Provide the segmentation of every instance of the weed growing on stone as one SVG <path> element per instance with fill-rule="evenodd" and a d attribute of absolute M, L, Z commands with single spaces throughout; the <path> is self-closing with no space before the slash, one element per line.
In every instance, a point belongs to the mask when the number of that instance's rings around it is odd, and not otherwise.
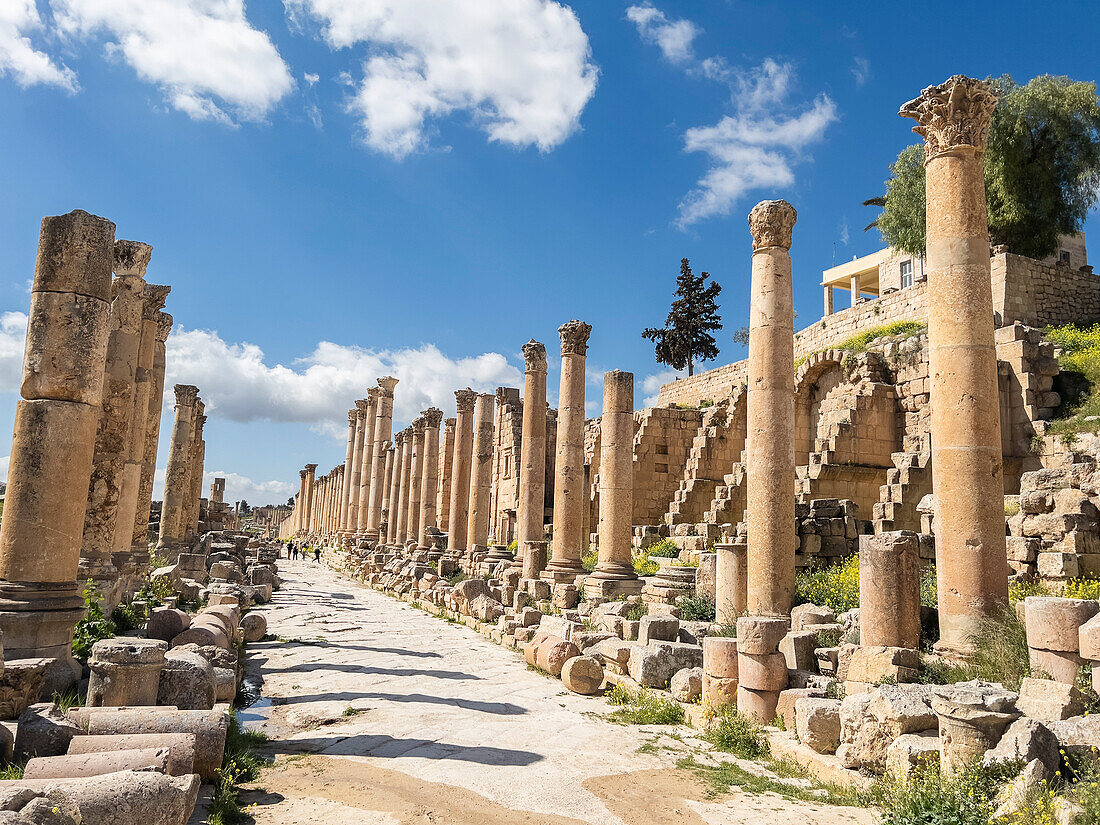
<path fill-rule="evenodd" d="M 859 606 L 859 564 L 857 555 L 853 555 L 843 560 L 828 566 L 799 573 L 796 578 L 795 604 L 808 603 L 830 607 L 838 614 Z"/>
<path fill-rule="evenodd" d="M 354 717 L 361 714 L 365 712 L 365 710 L 361 708 L 356 708 L 352 706 L 347 706 L 341 715 L 347 718 Z"/>
<path fill-rule="evenodd" d="M 19 780 L 23 778 L 25 763 L 12 763 L 0 770 L 0 780 Z"/>
<path fill-rule="evenodd" d="M 98 641 L 113 637 L 117 634 L 117 629 L 113 621 L 104 614 L 101 604 L 103 598 L 96 588 L 92 580 L 88 580 L 82 592 L 85 611 L 84 616 L 75 627 L 72 645 L 73 657 L 86 662 L 91 653 L 92 646 Z"/>
<path fill-rule="evenodd" d="M 873 799 L 881 811 L 883 825 L 991 825 L 993 809 L 993 799 L 1001 783 L 1013 776 L 1019 770 L 1019 765 L 1004 763 L 988 768 L 983 768 L 979 759 L 949 776 L 942 775 L 939 760 L 934 760 L 903 778 L 886 778 L 877 783 L 873 791 Z"/>
<path fill-rule="evenodd" d="M 77 689 L 73 688 L 64 693 L 54 692 L 52 699 L 55 708 L 63 714 L 67 713 L 72 707 L 82 707 L 84 704 L 84 698 L 78 693 Z"/>
<path fill-rule="evenodd" d="M 677 606 L 679 613 L 679 618 L 683 621 L 706 621 L 711 622 L 715 620 L 716 612 L 715 601 L 705 594 L 695 593 L 689 596 L 682 596 L 677 601 Z"/>
<path fill-rule="evenodd" d="M 1025 677 L 1043 675 L 1032 671 L 1027 645 L 1025 628 L 1012 608 L 1006 607 L 1000 613 L 982 620 L 979 626 L 979 631 L 972 639 L 974 649 L 965 662 L 951 663 L 944 660 L 930 657 L 921 662 L 920 681 L 931 684 L 949 684 L 977 679 L 1004 684 L 1010 690 L 1017 690 Z"/>
<path fill-rule="evenodd" d="M 770 751 L 766 733 L 763 728 L 737 712 L 734 707 L 726 706 L 715 717 L 710 727 L 703 733 L 702 738 L 714 746 L 717 750 L 747 759 L 759 759 L 769 755 Z"/>
<path fill-rule="evenodd" d="M 608 720 L 619 724 L 652 725 L 674 725 L 683 724 L 685 720 L 683 709 L 677 703 L 657 696 L 643 688 L 636 693 L 616 684 L 607 695 L 608 702 L 619 707 L 608 716 Z"/>
<path fill-rule="evenodd" d="M 259 731 L 243 729 L 235 714 L 231 714 L 228 726 L 222 767 L 217 772 L 215 783 L 207 820 L 210 825 L 235 825 L 247 820 L 239 804 L 239 784 L 254 781 L 259 775 L 261 769 L 271 763 L 256 754 L 255 749 L 267 741 L 267 736 Z"/>

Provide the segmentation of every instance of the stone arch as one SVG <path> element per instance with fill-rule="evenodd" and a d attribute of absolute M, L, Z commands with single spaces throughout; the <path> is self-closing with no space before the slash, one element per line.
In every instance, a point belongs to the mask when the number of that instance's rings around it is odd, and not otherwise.
<path fill-rule="evenodd" d="M 809 455 L 813 450 L 821 423 L 821 402 L 829 392 L 850 379 L 849 371 L 844 362 L 849 353 L 842 350 L 831 349 L 811 354 L 797 369 L 795 377 L 795 450 L 796 465 L 806 465 L 809 461 Z"/>

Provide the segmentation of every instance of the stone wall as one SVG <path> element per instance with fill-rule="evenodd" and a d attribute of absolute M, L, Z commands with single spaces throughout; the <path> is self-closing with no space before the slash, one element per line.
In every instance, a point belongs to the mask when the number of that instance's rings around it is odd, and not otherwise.
<path fill-rule="evenodd" d="M 1100 319 L 1100 278 L 1087 266 L 1075 269 L 1068 265 L 1042 262 L 1010 253 L 998 253 L 991 259 L 994 306 L 1001 315 L 1000 327 L 1018 322 L 1037 327 Z"/>

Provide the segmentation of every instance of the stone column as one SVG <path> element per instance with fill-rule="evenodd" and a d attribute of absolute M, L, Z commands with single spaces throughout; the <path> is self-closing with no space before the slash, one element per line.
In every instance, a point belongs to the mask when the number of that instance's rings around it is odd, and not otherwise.
<path fill-rule="evenodd" d="M 919 537 L 915 532 L 895 531 L 874 535 L 860 536 L 858 557 L 859 571 L 859 600 L 860 644 L 866 646 L 881 646 L 916 650 L 919 646 L 921 625 L 920 616 L 920 584 Z"/>
<path fill-rule="evenodd" d="M 473 451 L 469 483 L 468 518 L 466 546 L 470 552 L 487 551 L 491 502 L 492 470 L 495 401 L 494 394 L 479 394 L 476 398 L 473 425 Z"/>
<path fill-rule="evenodd" d="M 473 413 L 477 393 L 469 388 L 455 392 L 457 412 L 452 468 L 449 512 L 450 514 L 448 548 L 452 554 L 465 554 L 469 519 L 470 474 L 472 463 L 473 441 Z"/>
<path fill-rule="evenodd" d="M 305 486 L 306 504 L 304 509 L 305 521 L 303 529 L 308 533 L 317 529 L 316 519 L 314 510 L 315 500 L 315 475 L 318 464 L 307 464 L 305 468 L 307 473 Z"/>
<path fill-rule="evenodd" d="M 394 435 L 394 451 L 392 465 L 389 475 L 389 491 L 387 511 L 387 544 L 393 546 L 397 545 L 401 493 L 402 475 L 406 445 L 406 434 L 403 429 Z"/>
<path fill-rule="evenodd" d="M 354 459 L 357 440 L 357 430 L 361 431 L 358 413 L 358 400 L 355 408 L 348 411 L 348 432 L 345 456 L 345 467 L 352 468 Z M 352 498 L 351 491 L 352 474 L 345 475 L 340 493 L 338 521 L 339 530 L 343 531 L 349 528 L 350 521 L 349 516 Z"/>
<path fill-rule="evenodd" d="M 745 613 L 747 593 L 747 547 L 742 536 L 740 540 L 716 544 L 715 577 L 716 605 L 716 620 L 719 625 L 726 626 L 734 625 L 739 617 Z"/>
<path fill-rule="evenodd" d="M 156 339 L 151 375 L 144 443 L 142 451 L 141 474 L 137 510 L 131 541 L 131 553 L 135 566 L 140 570 L 147 569 L 150 560 L 149 545 L 149 524 L 151 512 L 152 492 L 158 450 L 162 413 L 166 360 L 166 342 L 173 324 L 172 315 L 158 311 Z"/>
<path fill-rule="evenodd" d="M 378 399 L 373 438 L 374 447 L 368 517 L 366 527 L 368 540 L 381 541 L 379 530 L 382 518 L 383 500 L 387 497 L 386 474 L 386 455 L 381 446 L 391 439 L 394 389 L 399 380 L 391 377 L 378 378 L 378 384 L 382 392 Z"/>
<path fill-rule="evenodd" d="M 205 443 L 203 437 L 204 426 L 207 418 L 204 414 L 205 406 L 200 400 L 196 405 L 193 417 L 194 429 L 192 440 L 191 462 L 188 475 L 188 490 L 185 507 L 182 533 L 186 544 L 190 544 L 199 529 L 200 509 L 205 453 Z"/>
<path fill-rule="evenodd" d="M 851 306 L 853 307 L 862 302 L 860 278 L 858 273 L 853 273 L 850 278 Z"/>
<path fill-rule="evenodd" d="M 352 437 L 351 449 L 345 464 L 341 506 L 342 512 L 340 531 L 347 535 L 353 534 L 358 530 L 359 518 L 359 502 L 362 485 L 363 449 L 368 408 L 368 402 L 364 399 L 356 401 L 356 409 L 349 412 L 349 421 L 352 427 Z"/>
<path fill-rule="evenodd" d="M 925 138 L 930 405 L 940 636 L 937 649 L 947 654 L 967 652 L 982 620 L 1008 603 L 1002 454 L 988 231 L 983 170 L 985 146 L 996 99 L 987 83 L 956 74 L 942 85 L 929 87 L 900 109 L 900 115 L 918 120 L 913 130 Z"/>
<path fill-rule="evenodd" d="M 441 440 L 438 467 L 439 488 L 437 494 L 437 512 L 438 526 L 443 530 L 448 529 L 450 517 L 450 494 L 452 478 L 452 465 L 457 419 L 449 418 L 444 421 L 444 431 Z"/>
<path fill-rule="evenodd" d="M 408 522 L 408 512 L 411 487 L 412 460 L 415 447 L 413 426 L 409 425 L 402 431 L 403 439 L 403 449 L 401 457 L 400 474 L 398 488 L 398 498 L 396 502 L 397 533 L 394 541 L 399 547 L 404 548 L 407 538 Z"/>
<path fill-rule="evenodd" d="M 427 550 L 433 546 L 428 530 L 438 529 L 437 518 L 437 495 L 439 464 L 438 460 L 439 448 L 439 429 L 443 415 L 442 410 L 432 407 L 422 412 L 425 422 L 424 458 L 422 462 L 421 493 L 421 506 L 419 518 L 420 533 L 418 549 Z"/>
<path fill-rule="evenodd" d="M 641 593 L 642 583 L 634 571 L 631 552 L 633 503 L 633 439 L 634 375 L 628 372 L 613 371 L 605 373 L 603 411 L 600 427 L 598 562 L 592 574 L 585 578 L 585 593 L 586 597 L 599 596 L 610 599 Z"/>
<path fill-rule="evenodd" d="M 545 512 L 546 404 L 547 359 L 544 345 L 532 339 L 522 347 L 525 360 L 525 379 L 521 442 L 519 492 L 516 532 L 518 556 L 522 563 L 522 576 L 526 579 L 539 578 L 545 564 L 544 518 Z"/>
<path fill-rule="evenodd" d="M 374 458 L 375 450 L 374 437 L 377 415 L 381 402 L 382 390 L 379 386 L 368 389 L 364 407 L 361 412 L 362 428 L 362 443 L 357 462 L 359 466 L 358 474 L 359 488 L 356 499 L 357 514 L 354 524 L 356 535 L 365 535 L 370 509 L 371 476 L 374 471 Z M 384 459 L 381 466 L 384 474 Z"/>
<path fill-rule="evenodd" d="M 142 243 L 121 240 L 115 242 L 114 267 L 117 277 L 113 280 L 109 335 L 101 412 L 98 422 L 92 472 L 88 493 L 79 572 L 80 581 L 92 580 L 104 598 L 106 612 L 113 610 L 120 598 L 120 574 L 113 562 L 124 471 L 129 445 L 129 431 L 133 409 L 142 325 L 142 308 L 144 300 L 144 276 L 153 247 Z"/>
<path fill-rule="evenodd" d="M 394 440 L 385 442 L 382 447 L 384 456 L 384 469 L 383 482 L 386 493 L 382 503 L 383 511 L 386 515 L 384 521 L 386 529 L 381 531 L 379 542 L 388 543 L 388 536 L 391 486 L 392 487 L 395 463 L 397 459 L 396 442 L 396 434 Z"/>
<path fill-rule="evenodd" d="M 559 400 L 552 545 L 552 557 L 541 577 L 558 583 L 572 583 L 578 575 L 584 572 L 581 557 L 585 543 L 583 535 L 583 508 L 586 504 L 584 482 L 585 366 L 588 339 L 592 326 L 577 320 L 572 320 L 559 327 L 562 361 Z"/>
<path fill-rule="evenodd" d="M 170 441 L 161 513 L 159 538 L 157 547 L 178 555 L 182 540 L 182 531 L 191 453 L 192 421 L 195 405 L 198 399 L 198 388 L 191 385 L 175 385 L 174 390 L 176 398 L 174 423 Z"/>
<path fill-rule="evenodd" d="M 823 314 L 826 316 L 833 314 L 834 306 L 833 286 L 827 284 L 824 288 L 824 310 Z"/>
<path fill-rule="evenodd" d="M 304 511 L 306 499 L 306 483 L 307 471 L 304 469 L 299 471 L 300 477 L 300 483 L 299 492 L 296 498 L 293 514 L 294 520 L 294 533 L 304 533 L 304 529 L 306 522 L 304 515 Z"/>
<path fill-rule="evenodd" d="M 410 465 L 410 474 L 408 484 L 408 503 L 405 530 L 403 544 L 413 541 L 419 546 L 420 529 L 421 493 L 422 493 L 426 422 L 423 417 L 419 417 L 412 422 L 413 435 L 412 442 L 412 459 Z"/>
<path fill-rule="evenodd" d="M 788 202 L 780 200 L 759 202 L 748 215 L 753 242 L 749 336 L 747 415 L 747 452 L 750 470 L 747 479 L 747 612 L 753 615 L 776 616 L 789 615 L 793 598 L 797 536 L 795 530 L 794 378 L 792 273 L 789 252 L 797 212 Z"/>
<path fill-rule="evenodd" d="M 77 574 L 88 489 L 102 396 L 108 337 L 115 226 L 111 221 L 79 211 L 42 220 L 28 322 L 20 402 L 17 402 L 4 514 L 0 530 L 0 618 L 6 659 L 50 657 L 70 664 L 73 628 L 83 612 Z M 55 685 L 63 690 L 79 678 L 79 671 L 63 666 Z"/>

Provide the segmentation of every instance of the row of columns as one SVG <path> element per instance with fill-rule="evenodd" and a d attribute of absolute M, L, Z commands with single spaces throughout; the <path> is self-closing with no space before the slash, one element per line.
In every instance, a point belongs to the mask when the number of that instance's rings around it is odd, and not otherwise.
<path fill-rule="evenodd" d="M 165 345 L 173 320 L 163 309 L 170 288 L 144 281 L 153 247 L 136 241 L 116 240 L 113 222 L 77 209 L 66 215 L 43 218 L 33 281 L 22 380 L 12 442 L 4 516 L 0 529 L 0 620 L 6 659 L 48 658 L 47 688 L 64 690 L 81 675 L 71 656 L 73 628 L 83 613 L 82 588 L 89 579 L 100 592 L 107 612 L 135 590 L 149 563 L 148 532 L 165 370 Z"/>

